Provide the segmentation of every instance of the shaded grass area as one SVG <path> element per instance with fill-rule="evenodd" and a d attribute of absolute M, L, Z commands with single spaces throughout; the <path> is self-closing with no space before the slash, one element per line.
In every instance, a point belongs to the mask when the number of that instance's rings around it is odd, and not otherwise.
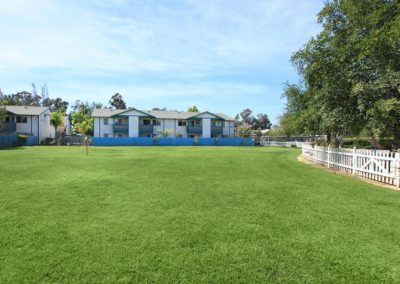
<path fill-rule="evenodd" d="M 212 283 L 233 282 L 251 283 L 259 282 L 400 282 L 400 192 L 382 188 L 345 176 L 338 175 L 303 164 L 295 160 L 300 151 L 293 149 L 254 147 L 93 147 L 88 158 L 83 147 L 24 147 L 17 151 L 0 151 L 0 282 L 161 282 Z"/>

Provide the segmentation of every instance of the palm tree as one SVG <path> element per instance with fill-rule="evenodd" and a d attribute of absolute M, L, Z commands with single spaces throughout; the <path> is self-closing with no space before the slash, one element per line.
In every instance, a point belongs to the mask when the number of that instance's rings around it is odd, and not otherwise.
<path fill-rule="evenodd" d="M 57 128 L 62 125 L 63 125 L 64 121 L 64 118 L 62 113 L 58 112 L 52 112 L 50 115 L 50 123 L 55 129 L 55 137 L 58 145 Z"/>
<path fill-rule="evenodd" d="M 172 130 L 170 129 L 165 129 L 167 130 L 162 130 L 158 131 L 162 137 L 166 138 L 167 137 L 168 137 Z"/>

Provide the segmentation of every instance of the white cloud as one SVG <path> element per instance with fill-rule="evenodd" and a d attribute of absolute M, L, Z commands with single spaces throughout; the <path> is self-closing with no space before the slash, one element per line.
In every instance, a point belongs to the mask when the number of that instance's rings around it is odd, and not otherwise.
<path fill-rule="evenodd" d="M 168 1 L 114 0 L 66 1 L 44 0 L 0 0 L 0 85 L 3 89 L 10 88 L 22 80 L 27 84 L 35 80 L 43 80 L 56 91 L 70 97 L 87 94 L 87 99 L 108 96 L 117 89 L 133 96 L 135 100 L 149 97 L 156 98 L 174 96 L 189 97 L 192 101 L 204 95 L 254 93 L 263 94 L 268 89 L 263 81 L 249 82 L 240 78 L 245 69 L 256 77 L 262 72 L 271 74 L 288 69 L 289 63 L 283 64 L 289 60 L 291 53 L 300 47 L 310 36 L 318 31 L 314 15 L 322 7 L 322 0 L 297 1 L 293 0 L 255 0 L 251 1 L 233 0 L 186 0 Z M 146 73 L 150 79 L 145 82 L 138 82 L 135 78 Z M 232 78 L 224 82 L 213 82 L 219 76 Z M 158 78 L 169 78 L 170 82 L 158 83 Z M 272 84 L 277 85 L 288 79 L 283 77 Z M 279 99 L 280 94 L 275 94 L 275 101 Z M 119 76 L 124 82 L 118 83 Z"/>

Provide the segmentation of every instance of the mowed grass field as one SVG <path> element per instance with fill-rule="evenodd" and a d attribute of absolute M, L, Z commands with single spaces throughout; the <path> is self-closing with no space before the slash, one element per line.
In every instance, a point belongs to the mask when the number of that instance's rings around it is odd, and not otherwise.
<path fill-rule="evenodd" d="M 102 283 L 123 282 L 195 283 L 316 282 L 400 282 L 400 192 L 379 187 L 350 177 L 337 174 L 297 162 L 300 150 L 259 147 L 92 147 L 87 158 L 83 147 L 37 147 L 0 150 L 0 282 Z"/>

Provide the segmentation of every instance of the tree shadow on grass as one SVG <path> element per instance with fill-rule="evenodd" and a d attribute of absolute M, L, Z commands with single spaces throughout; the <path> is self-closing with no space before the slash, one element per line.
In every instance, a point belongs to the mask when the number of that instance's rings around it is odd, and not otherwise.
<path fill-rule="evenodd" d="M 26 149 L 20 146 L 13 146 L 11 147 L 0 147 L 0 151 L 16 150 L 24 150 Z"/>

